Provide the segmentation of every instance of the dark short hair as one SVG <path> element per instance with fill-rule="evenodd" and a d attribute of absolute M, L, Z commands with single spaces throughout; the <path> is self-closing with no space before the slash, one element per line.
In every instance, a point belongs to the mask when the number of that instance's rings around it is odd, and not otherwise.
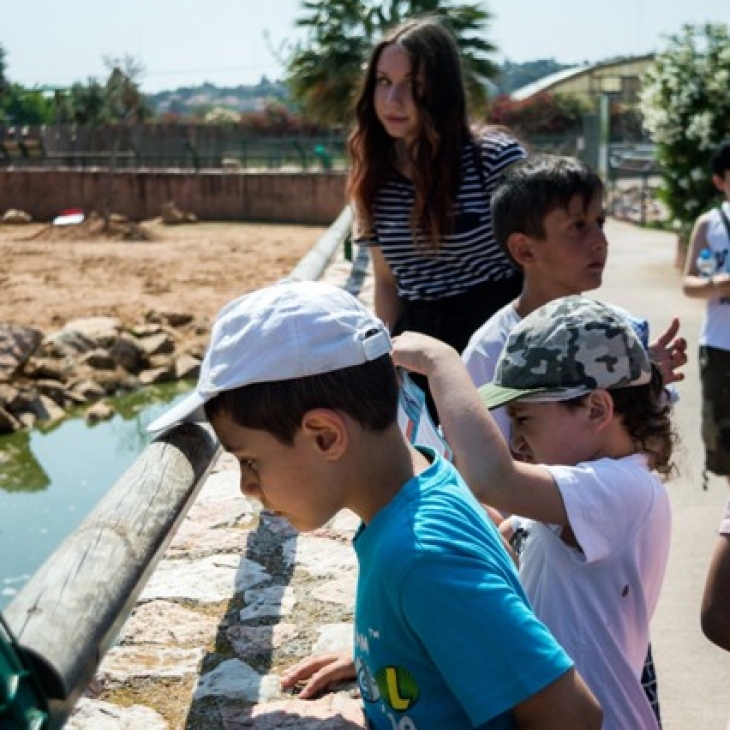
<path fill-rule="evenodd" d="M 305 413 L 316 408 L 327 408 L 345 413 L 367 430 L 381 432 L 396 422 L 399 384 L 391 356 L 387 354 L 364 364 L 316 375 L 288 380 L 252 384 L 220 393 L 205 404 L 206 418 L 212 422 L 217 415 L 224 414 L 241 427 L 266 431 L 286 445 L 292 445 Z"/>
<path fill-rule="evenodd" d="M 508 256 L 512 259 L 507 246 L 508 239 L 514 233 L 521 233 L 540 239 L 545 237 L 544 220 L 549 213 L 558 208 L 567 209 L 572 198 L 580 194 L 586 208 L 597 195 L 602 195 L 604 187 L 601 178 L 587 164 L 576 158 L 545 154 L 535 154 L 515 163 L 507 169 L 499 181 L 491 200 L 493 229 L 496 240 Z"/>
<path fill-rule="evenodd" d="M 726 171 L 730 170 L 730 140 L 727 140 L 718 145 L 714 150 L 710 160 L 710 165 L 711 173 L 720 177 L 724 176 Z"/>

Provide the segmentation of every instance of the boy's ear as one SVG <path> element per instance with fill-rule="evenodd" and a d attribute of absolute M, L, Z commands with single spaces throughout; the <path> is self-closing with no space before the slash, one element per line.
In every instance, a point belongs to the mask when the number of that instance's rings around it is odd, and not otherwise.
<path fill-rule="evenodd" d="M 613 400 L 607 390 L 603 389 L 599 389 L 589 393 L 588 404 L 589 409 L 588 411 L 590 424 L 600 431 L 612 422 L 614 413 L 614 407 Z"/>
<path fill-rule="evenodd" d="M 345 450 L 348 442 L 348 429 L 344 418 L 336 411 L 324 408 L 316 408 L 305 413 L 301 424 L 302 431 L 316 451 L 326 459 L 335 460 L 339 458 Z"/>
<path fill-rule="evenodd" d="M 532 247 L 532 239 L 524 233 L 515 232 L 510 235 L 507 240 L 507 247 L 513 259 L 521 266 L 531 263 L 534 259 L 534 253 Z"/>

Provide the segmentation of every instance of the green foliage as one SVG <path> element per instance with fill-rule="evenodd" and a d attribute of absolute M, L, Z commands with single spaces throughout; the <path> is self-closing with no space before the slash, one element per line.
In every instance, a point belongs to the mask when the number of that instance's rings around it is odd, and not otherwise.
<path fill-rule="evenodd" d="M 497 77 L 498 69 L 488 56 L 496 50 L 484 37 L 484 29 L 491 15 L 478 3 L 454 3 L 441 0 L 391 0 L 387 2 L 356 2 L 352 0 L 303 0 L 303 15 L 296 23 L 308 32 L 307 38 L 296 47 L 288 60 L 286 80 L 295 102 L 300 105 L 305 115 L 322 124 L 340 124 L 351 122 L 352 104 L 370 48 L 387 29 L 410 17 L 428 14 L 440 15 L 449 23 L 461 47 L 468 95 L 473 109 L 482 110 L 486 102 L 485 81 Z"/>
<path fill-rule="evenodd" d="M 645 126 L 657 148 L 657 158 L 662 170 L 662 184 L 659 194 L 668 208 L 674 227 L 685 242 L 697 217 L 712 206 L 714 193 L 708 162 L 713 148 L 730 135 L 728 125 L 730 117 L 730 38 L 727 25 L 719 24 L 699 25 L 685 25 L 680 34 L 670 37 L 667 49 L 658 55 L 644 77 L 641 105 Z"/>
<path fill-rule="evenodd" d="M 54 114 L 54 108 L 53 101 L 43 91 L 36 89 L 27 89 L 18 84 L 8 84 L 0 104 L 0 120 L 4 120 L 9 123 L 25 126 L 32 125 L 48 124 L 53 122 Z"/>
<path fill-rule="evenodd" d="M 536 135 L 555 134 L 581 130 L 583 116 L 588 110 L 585 104 L 576 96 L 564 94 L 552 94 L 543 92 L 523 101 L 516 101 L 507 96 L 500 96 L 493 100 L 488 111 L 487 119 L 489 123 L 510 127 L 519 135 L 527 139 Z"/>

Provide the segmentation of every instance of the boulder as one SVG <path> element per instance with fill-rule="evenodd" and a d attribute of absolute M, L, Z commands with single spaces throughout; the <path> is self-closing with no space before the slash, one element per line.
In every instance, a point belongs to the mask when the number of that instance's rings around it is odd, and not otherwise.
<path fill-rule="evenodd" d="M 25 364 L 36 351 L 43 340 L 43 335 L 39 330 L 25 326 L 6 324 L 0 324 L 0 382 L 9 381 L 22 369 Z"/>
<path fill-rule="evenodd" d="M 8 209 L 2 216 L 1 222 L 5 224 L 26 224 L 32 222 L 32 216 L 23 210 L 17 209 Z"/>

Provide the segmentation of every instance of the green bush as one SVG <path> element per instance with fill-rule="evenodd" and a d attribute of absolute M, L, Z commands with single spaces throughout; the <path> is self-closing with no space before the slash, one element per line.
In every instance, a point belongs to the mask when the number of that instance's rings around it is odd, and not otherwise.
<path fill-rule="evenodd" d="M 654 63 L 645 73 L 641 101 L 644 125 L 657 147 L 657 159 L 662 171 L 662 182 L 659 195 L 668 208 L 673 226 L 686 244 L 696 217 L 714 205 L 714 190 L 709 169 L 709 161 L 713 148 L 730 135 L 730 36 L 727 26 L 720 24 L 684 25 L 681 33 L 670 37 L 667 49 L 657 55 Z"/>

